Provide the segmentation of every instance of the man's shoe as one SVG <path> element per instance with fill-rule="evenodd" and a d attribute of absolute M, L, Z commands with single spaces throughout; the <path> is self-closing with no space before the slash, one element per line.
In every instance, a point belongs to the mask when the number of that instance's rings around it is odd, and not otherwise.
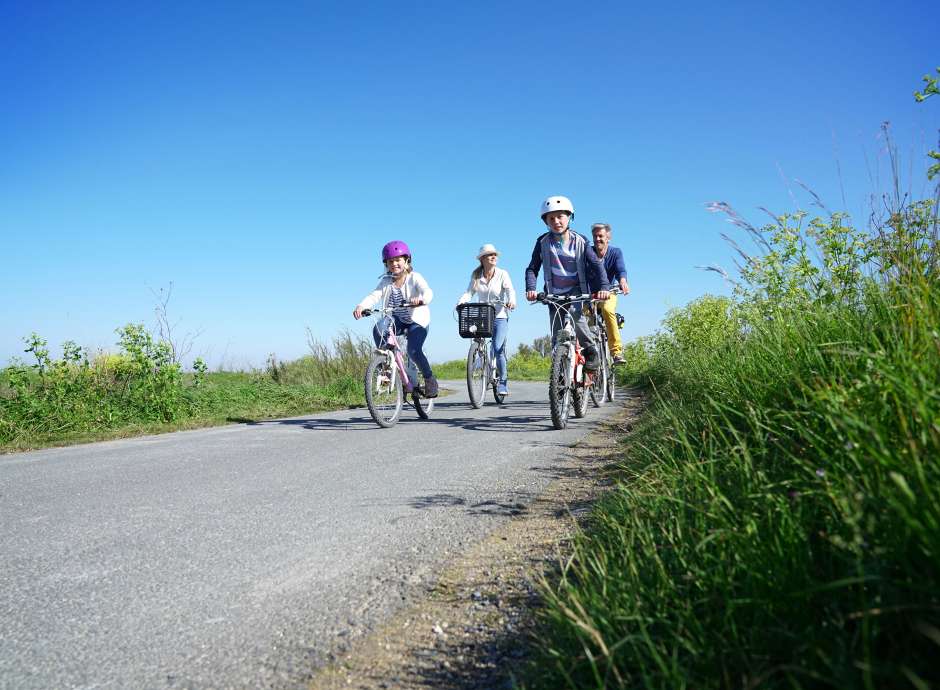
<path fill-rule="evenodd" d="M 592 348 L 585 348 L 582 354 L 583 354 L 585 358 L 584 369 L 588 371 L 597 371 L 600 367 L 600 361 L 596 349 Z"/>
<path fill-rule="evenodd" d="M 499 382 L 497 385 L 497 394 L 504 397 L 509 395 L 508 386 L 506 382 Z"/>
<path fill-rule="evenodd" d="M 618 354 L 613 357 L 613 363 L 616 365 L 623 364 L 627 363 L 626 362 L 622 355 Z"/>
<path fill-rule="evenodd" d="M 439 396 L 439 388 L 437 379 L 432 376 L 424 380 L 424 397 L 429 398 L 434 398 Z"/>

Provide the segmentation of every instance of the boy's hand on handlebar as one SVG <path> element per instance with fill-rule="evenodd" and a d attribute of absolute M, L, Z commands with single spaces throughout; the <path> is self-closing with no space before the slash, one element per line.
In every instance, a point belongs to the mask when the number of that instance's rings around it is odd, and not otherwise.
<path fill-rule="evenodd" d="M 602 290 L 594 293 L 594 298 L 598 300 L 606 300 L 610 297 L 610 293 L 606 290 Z"/>
<path fill-rule="evenodd" d="M 527 291 L 526 294 L 526 299 L 531 302 L 535 301 L 537 299 L 537 295 L 536 291 L 532 290 L 533 291 Z"/>

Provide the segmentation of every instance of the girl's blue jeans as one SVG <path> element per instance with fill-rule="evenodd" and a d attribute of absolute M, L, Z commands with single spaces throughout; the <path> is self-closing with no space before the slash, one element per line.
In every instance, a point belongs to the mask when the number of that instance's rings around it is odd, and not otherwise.
<path fill-rule="evenodd" d="M 496 363 L 497 371 L 500 382 L 505 383 L 508 379 L 506 347 L 507 343 L 508 329 L 508 318 L 499 318 L 494 320 L 494 332 L 491 341 L 491 354 Z"/>
<path fill-rule="evenodd" d="M 400 337 L 404 336 L 407 340 L 407 351 L 412 363 L 418 367 L 425 379 L 433 377 L 433 371 L 423 351 L 423 346 L 428 334 L 428 328 L 415 323 L 407 324 L 403 322 L 398 318 L 394 316 L 396 334 Z M 377 346 L 384 345 L 381 339 L 388 326 L 388 320 L 394 317 L 384 317 L 378 321 L 373 329 L 373 337 Z"/>

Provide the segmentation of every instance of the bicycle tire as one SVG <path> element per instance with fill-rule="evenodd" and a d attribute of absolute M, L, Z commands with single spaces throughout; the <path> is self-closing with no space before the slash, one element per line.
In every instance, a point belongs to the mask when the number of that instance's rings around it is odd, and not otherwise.
<path fill-rule="evenodd" d="M 419 396 L 416 392 L 412 394 L 412 401 L 419 417 L 425 420 L 429 419 L 434 407 L 434 398 L 424 398 Z"/>
<path fill-rule="evenodd" d="M 569 379 L 570 355 L 570 346 L 564 345 L 555 347 L 552 357 L 549 386 L 549 400 L 552 423 L 555 428 L 560 430 L 566 428 L 570 410 L 571 396 L 571 383 Z"/>
<path fill-rule="evenodd" d="M 484 399 L 488 378 L 488 358 L 484 346 L 477 342 L 472 342 L 467 356 L 466 375 L 470 403 L 475 410 L 483 406 Z"/>
<path fill-rule="evenodd" d="M 606 335 L 606 331 L 603 326 L 599 326 L 597 332 L 597 338 L 599 355 L 601 366 L 595 374 L 593 384 L 590 388 L 590 399 L 594 407 L 598 408 L 603 406 L 606 402 L 607 380 L 611 373 L 610 366 L 609 350 Z"/>
<path fill-rule="evenodd" d="M 401 380 L 397 373 L 392 371 L 392 366 L 387 355 L 377 354 L 372 357 L 367 367 L 364 379 L 366 403 L 373 420 L 381 427 L 386 428 L 392 427 L 399 421 L 404 399 Z"/>
<path fill-rule="evenodd" d="M 590 387 L 587 386 L 585 382 L 586 376 L 582 366 L 582 377 L 580 381 L 576 381 L 572 389 L 572 405 L 575 418 L 583 418 L 586 414 Z"/>
<path fill-rule="evenodd" d="M 616 370 L 612 365 L 610 368 L 609 375 L 606 382 L 606 388 L 605 392 L 608 402 L 614 402 L 616 394 Z"/>

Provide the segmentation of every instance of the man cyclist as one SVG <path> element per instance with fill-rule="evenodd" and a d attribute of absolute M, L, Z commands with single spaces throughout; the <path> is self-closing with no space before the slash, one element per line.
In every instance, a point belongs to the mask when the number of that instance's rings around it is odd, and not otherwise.
<path fill-rule="evenodd" d="M 611 288 L 619 287 L 622 294 L 627 295 L 630 291 L 623 256 L 620 249 L 609 244 L 612 233 L 611 225 L 605 223 L 593 223 L 591 230 L 594 243 L 593 248 L 596 254 L 602 260 L 606 272 L 607 283 Z M 622 353 L 622 344 L 616 311 L 617 301 L 617 295 L 612 293 L 607 301 L 600 303 L 600 312 L 605 323 L 614 363 L 619 365 L 625 363 Z"/>
<path fill-rule="evenodd" d="M 574 215 L 573 203 L 565 196 L 550 196 L 541 204 L 540 215 L 548 230 L 537 238 L 525 275 L 526 297 L 529 302 L 536 300 L 536 278 L 544 264 L 544 288 L 547 293 L 559 295 L 596 293 L 595 298 L 603 300 L 609 296 L 605 268 L 585 237 L 570 229 L 569 225 Z M 585 357 L 585 369 L 593 371 L 599 369 L 600 363 L 593 336 L 582 310 L 583 303 L 573 303 L 570 308 L 577 336 Z M 563 327 L 563 320 L 556 317 L 557 307 L 549 304 L 549 311 L 553 345 L 559 330 Z"/>

